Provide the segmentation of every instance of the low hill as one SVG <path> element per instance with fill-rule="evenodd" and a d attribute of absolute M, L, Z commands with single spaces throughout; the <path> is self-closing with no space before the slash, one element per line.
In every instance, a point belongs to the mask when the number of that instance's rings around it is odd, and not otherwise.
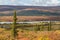
<path fill-rule="evenodd" d="M 19 6 L 7 5 L 0 5 L 0 16 L 13 16 L 14 10 L 17 10 L 17 16 L 60 16 L 60 7 L 58 6 L 54 6 L 56 7 L 52 6 L 45 6 L 47 7 L 41 6 Z"/>
<path fill-rule="evenodd" d="M 42 10 L 44 11 L 40 10 L 18 10 L 17 12 L 17 16 L 60 16 L 60 13 L 47 11 Z M 0 16 L 13 16 L 13 13 L 15 12 L 11 11 L 3 11 L 5 12 L 0 12 Z"/>

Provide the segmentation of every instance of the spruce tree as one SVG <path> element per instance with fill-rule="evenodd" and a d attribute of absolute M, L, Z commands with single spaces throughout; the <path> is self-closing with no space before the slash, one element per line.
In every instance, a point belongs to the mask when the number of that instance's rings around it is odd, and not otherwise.
<path fill-rule="evenodd" d="M 12 32 L 12 36 L 13 40 L 15 39 L 17 33 L 16 30 L 16 22 L 17 20 L 16 15 L 16 11 L 14 11 L 13 20 Z"/>
<path fill-rule="evenodd" d="M 44 30 L 43 21 L 41 24 L 41 28 L 40 26 L 42 32 Z"/>
<path fill-rule="evenodd" d="M 40 31 L 40 27 L 37 23 L 36 26 L 36 31 Z"/>
<path fill-rule="evenodd" d="M 49 22 L 48 31 L 51 31 L 51 21 Z"/>

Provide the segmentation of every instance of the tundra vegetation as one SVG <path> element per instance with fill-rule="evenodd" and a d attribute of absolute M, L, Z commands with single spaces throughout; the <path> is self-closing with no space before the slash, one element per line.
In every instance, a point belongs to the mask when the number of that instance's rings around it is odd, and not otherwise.
<path fill-rule="evenodd" d="M 0 24 L 0 40 L 60 40 L 60 22 L 55 23 L 57 22 L 53 22 L 50 20 L 49 22 L 45 22 L 35 23 L 30 24 L 28 23 L 24 23 L 20 24 L 16 23 L 18 19 L 17 20 L 16 11 L 14 11 L 13 20 L 13 24 Z"/>

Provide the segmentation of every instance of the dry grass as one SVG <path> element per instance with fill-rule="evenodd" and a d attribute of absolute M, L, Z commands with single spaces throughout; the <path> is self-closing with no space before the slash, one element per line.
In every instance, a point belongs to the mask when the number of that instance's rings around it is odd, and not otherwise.
<path fill-rule="evenodd" d="M 33 31 L 23 30 L 19 30 L 18 35 L 16 39 L 17 40 L 60 40 L 60 30 L 54 31 Z M 8 30 L 2 29 L 0 27 L 0 40 L 11 40 L 11 31 L 6 31 Z"/>
<path fill-rule="evenodd" d="M 0 40 L 11 40 L 11 32 L 7 30 L 0 28 Z"/>
<path fill-rule="evenodd" d="M 60 31 L 36 31 L 38 32 L 32 31 L 22 31 L 24 32 L 19 31 L 18 34 L 18 40 L 22 40 L 23 39 L 24 40 L 26 37 L 26 40 L 60 40 Z"/>

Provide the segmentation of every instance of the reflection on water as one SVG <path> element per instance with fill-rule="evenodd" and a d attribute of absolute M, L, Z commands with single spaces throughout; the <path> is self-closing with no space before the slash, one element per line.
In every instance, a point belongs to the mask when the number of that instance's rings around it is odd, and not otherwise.
<path fill-rule="evenodd" d="M 43 23 L 49 22 L 47 23 L 51 22 L 54 23 L 58 24 L 56 23 L 60 24 L 60 21 L 33 21 L 29 22 L 16 22 L 20 24 L 23 23 L 23 24 L 26 23 L 38 23 L 45 22 Z M 0 22 L 0 24 L 12 24 L 14 22 Z"/>

